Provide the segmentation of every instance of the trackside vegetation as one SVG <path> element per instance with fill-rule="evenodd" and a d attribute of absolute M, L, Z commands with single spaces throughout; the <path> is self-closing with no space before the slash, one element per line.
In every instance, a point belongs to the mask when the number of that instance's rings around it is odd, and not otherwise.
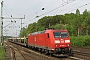
<path fill-rule="evenodd" d="M 63 15 L 48 16 L 46 16 L 40 19 L 36 22 L 29 24 L 27 28 L 22 28 L 22 30 L 20 32 L 20 37 L 27 37 L 29 33 L 38 32 L 36 31 L 41 31 L 45 30 L 45 28 L 61 29 L 67 29 L 68 30 L 71 37 L 71 42 L 73 46 L 90 46 L 90 11 L 86 11 L 88 10 L 86 8 L 85 11 L 81 14 L 79 10 L 77 8 L 76 13 L 67 13 Z"/>
<path fill-rule="evenodd" d="M 74 46 L 82 46 L 82 47 L 86 46 L 90 47 L 90 36 L 88 35 L 84 36 L 71 36 L 71 45 Z"/>
<path fill-rule="evenodd" d="M 4 46 L 3 48 L 0 44 L 0 60 L 5 60 L 5 53 Z"/>

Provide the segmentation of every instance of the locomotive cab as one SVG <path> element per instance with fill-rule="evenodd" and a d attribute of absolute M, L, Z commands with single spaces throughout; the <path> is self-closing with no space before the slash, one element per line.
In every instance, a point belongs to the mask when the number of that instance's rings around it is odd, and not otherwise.
<path fill-rule="evenodd" d="M 55 45 L 55 53 L 68 53 L 70 49 L 70 39 L 67 31 L 63 31 L 59 32 L 54 32 Z"/>

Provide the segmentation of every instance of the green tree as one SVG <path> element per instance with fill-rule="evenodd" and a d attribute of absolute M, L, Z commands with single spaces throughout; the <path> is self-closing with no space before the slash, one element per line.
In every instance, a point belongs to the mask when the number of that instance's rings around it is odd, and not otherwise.
<path fill-rule="evenodd" d="M 79 16 L 80 16 L 80 12 L 78 8 L 76 11 L 76 15 Z"/>
<path fill-rule="evenodd" d="M 29 24 L 27 29 L 26 29 L 28 34 L 31 33 L 38 31 L 46 30 L 45 29 L 45 28 L 49 28 L 50 27 L 56 29 L 67 29 L 69 31 L 70 35 L 76 36 L 79 35 L 77 36 L 83 35 L 87 35 L 85 34 L 90 35 L 90 30 L 89 32 L 90 28 L 89 25 L 90 25 L 89 21 L 90 23 L 90 12 L 86 10 L 82 13 L 84 14 L 80 14 L 79 8 L 78 10 L 77 8 L 76 13 L 67 13 L 63 15 L 48 16 L 46 16 L 38 20 L 36 24 L 36 22 Z"/>
<path fill-rule="evenodd" d="M 22 31 L 21 29 L 19 37 L 27 37 L 27 29 L 26 28 L 22 28 Z"/>

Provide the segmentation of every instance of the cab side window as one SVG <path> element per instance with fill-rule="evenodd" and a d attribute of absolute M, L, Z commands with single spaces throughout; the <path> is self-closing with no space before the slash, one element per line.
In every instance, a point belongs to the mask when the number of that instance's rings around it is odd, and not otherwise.
<path fill-rule="evenodd" d="M 48 37 L 49 39 L 49 33 L 47 33 Z"/>

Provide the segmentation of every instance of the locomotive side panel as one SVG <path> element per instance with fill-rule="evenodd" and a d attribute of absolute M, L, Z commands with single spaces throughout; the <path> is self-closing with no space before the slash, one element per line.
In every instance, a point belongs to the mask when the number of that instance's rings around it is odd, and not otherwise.
<path fill-rule="evenodd" d="M 49 33 L 46 33 L 45 42 L 45 46 L 49 51 L 51 48 L 51 44 L 50 37 Z"/>
<path fill-rule="evenodd" d="M 48 34 L 43 33 L 45 34 L 41 34 L 29 35 L 28 38 L 28 45 L 30 46 L 39 47 L 37 48 L 42 48 L 46 49 L 46 47 L 50 47 L 50 41 L 47 35 Z"/>
<path fill-rule="evenodd" d="M 55 46 L 53 34 L 53 30 L 46 30 L 45 34 L 46 32 L 48 35 L 48 41 L 47 39 L 49 50 L 54 50 L 55 48 Z"/>
<path fill-rule="evenodd" d="M 45 47 L 45 41 L 46 37 L 45 39 L 45 34 L 37 34 L 36 37 L 36 45 L 40 47 L 43 46 L 41 47 Z"/>

